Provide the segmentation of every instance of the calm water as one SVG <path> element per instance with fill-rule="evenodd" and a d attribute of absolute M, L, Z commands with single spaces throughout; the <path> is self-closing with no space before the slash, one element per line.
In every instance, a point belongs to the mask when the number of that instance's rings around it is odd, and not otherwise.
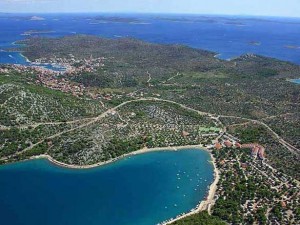
<path fill-rule="evenodd" d="M 297 84 L 300 84 L 300 79 L 293 79 L 291 80 L 290 81 Z"/>
<path fill-rule="evenodd" d="M 25 65 L 29 66 L 32 65 L 31 63 L 27 61 L 25 57 L 24 57 L 18 52 L 7 52 L 4 51 L 0 52 L 0 63 L 7 64 L 14 64 Z M 42 67 L 56 71 L 65 71 L 65 68 L 61 66 L 56 66 L 49 64 L 39 64 L 40 67 Z"/>
<path fill-rule="evenodd" d="M 85 224 L 94 225 L 153 225 L 187 211 L 196 206 L 198 202 L 205 198 L 209 186 L 213 180 L 213 165 L 209 163 L 210 157 L 206 151 L 192 150 L 172 152 L 168 151 L 162 152 L 154 152 L 127 158 L 106 166 L 85 170 L 73 170 L 54 166 L 46 160 L 35 160 L 8 165 L 0 167 L 0 206 L 1 224 L 20 225 L 81 225 Z"/>
<path fill-rule="evenodd" d="M 113 38 L 126 37 L 132 37 L 152 42 L 161 43 L 183 44 L 194 47 L 214 51 L 220 54 L 220 58 L 227 59 L 247 53 L 255 53 L 280 59 L 300 64 L 300 19 L 286 18 L 262 18 L 195 16 L 177 15 L 179 16 L 161 15 L 105 15 L 106 17 L 119 16 L 127 18 L 127 22 L 114 21 L 105 19 L 95 20 L 96 14 L 62 14 L 40 15 L 45 20 L 33 21 L 29 18 L 34 15 L 25 14 L 7 15 L 3 14 L 0 17 L 0 49 L 4 49 L 12 46 L 12 42 L 24 39 L 29 37 L 23 35 L 25 31 L 34 30 L 50 32 L 45 34 L 32 34 L 32 37 L 36 35 L 54 37 L 77 34 L 87 34 L 96 35 Z M 1 53 L 0 63 L 1 62 L 19 62 L 23 60 L 16 57 L 15 61 L 10 58 L 8 53 Z"/>

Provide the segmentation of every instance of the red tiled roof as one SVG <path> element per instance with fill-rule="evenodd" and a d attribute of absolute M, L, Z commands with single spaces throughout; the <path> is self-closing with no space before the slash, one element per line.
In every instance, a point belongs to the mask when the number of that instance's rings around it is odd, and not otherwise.
<path fill-rule="evenodd" d="M 227 139 L 224 143 L 226 147 L 232 147 L 233 144 L 228 140 Z"/>
<path fill-rule="evenodd" d="M 215 144 L 215 148 L 219 150 L 222 149 L 222 145 L 218 142 Z"/>

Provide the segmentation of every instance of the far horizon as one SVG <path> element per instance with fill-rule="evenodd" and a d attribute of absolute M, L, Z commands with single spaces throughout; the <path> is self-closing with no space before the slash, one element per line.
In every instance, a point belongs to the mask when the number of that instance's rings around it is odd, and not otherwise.
<path fill-rule="evenodd" d="M 244 18 L 263 18 L 276 19 L 274 18 L 281 19 L 300 19 L 300 15 L 299 17 L 289 16 L 272 16 L 264 15 L 232 14 L 215 14 L 193 13 L 170 13 L 164 12 L 160 13 L 142 12 L 101 12 L 102 11 L 96 12 L 44 12 L 1 12 L 0 10 L 0 14 L 17 15 L 29 15 L 33 16 L 38 15 L 72 15 L 70 14 L 78 15 L 91 14 L 95 15 L 95 14 L 111 16 L 127 16 L 144 15 L 153 16 L 158 15 L 163 16 L 161 15 L 168 16 L 187 16 L 191 17 L 195 16 L 204 17 L 219 17 Z"/>
<path fill-rule="evenodd" d="M 129 0 L 125 3 L 119 0 L 112 0 L 108 2 L 101 0 L 90 0 L 87 2 L 80 0 L 73 0 L 71 6 L 69 0 L 49 0 L 45 1 L 31 0 L 5 0 L 0 2 L 0 7 L 3 13 L 57 13 L 112 13 L 137 14 L 168 14 L 205 15 L 210 15 L 212 16 L 219 15 L 247 17 L 277 17 L 300 18 L 300 1 L 296 0 L 288 0 L 284 1 L 278 0 L 266 0 L 262 2 L 259 0 L 245 0 L 242 2 L 234 0 L 228 0 L 225 2 L 221 0 L 212 0 L 209 2 L 202 0 L 188 0 L 184 2 L 177 0 L 146 0 L 142 2 L 135 0 Z"/>

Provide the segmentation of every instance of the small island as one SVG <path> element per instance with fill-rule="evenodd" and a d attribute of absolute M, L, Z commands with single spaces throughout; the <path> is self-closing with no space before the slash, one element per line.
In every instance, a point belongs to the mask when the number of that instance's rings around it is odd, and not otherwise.
<path fill-rule="evenodd" d="M 124 17 L 112 16 L 96 16 L 94 17 L 90 17 L 85 19 L 90 21 L 90 24 L 107 23 L 121 23 L 134 24 L 138 24 L 143 23 L 145 22 L 137 18 Z"/>
<path fill-rule="evenodd" d="M 249 44 L 255 46 L 260 46 L 261 44 L 261 42 L 255 41 L 250 41 Z"/>
<path fill-rule="evenodd" d="M 286 45 L 285 48 L 292 49 L 300 49 L 300 46 L 290 45 Z"/>
<path fill-rule="evenodd" d="M 44 21 L 45 19 L 45 18 L 38 16 L 32 16 L 32 18 L 31 16 L 29 20 L 34 21 Z"/>

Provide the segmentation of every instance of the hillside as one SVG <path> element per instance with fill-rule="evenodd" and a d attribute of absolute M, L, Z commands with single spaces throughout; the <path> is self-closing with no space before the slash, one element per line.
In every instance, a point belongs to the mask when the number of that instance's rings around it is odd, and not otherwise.
<path fill-rule="evenodd" d="M 120 64 L 122 70 L 126 71 L 131 69 L 137 73 L 142 69 L 145 71 L 153 72 L 153 76 L 165 76 L 166 73 L 189 71 L 197 72 L 218 71 L 222 70 L 230 74 L 247 75 L 254 75 L 266 77 L 296 77 L 300 72 L 300 66 L 270 58 L 249 54 L 237 58 L 229 62 L 215 58 L 216 53 L 199 49 L 195 49 L 181 45 L 163 45 L 151 43 L 129 38 L 109 39 L 99 37 L 83 35 L 76 35 L 74 36 L 68 36 L 60 38 L 39 38 L 41 37 L 32 38 L 18 42 L 21 44 L 26 44 L 26 47 L 19 49 L 32 61 L 42 58 L 49 58 L 58 57 L 69 58 L 71 54 L 80 59 L 94 57 L 103 57 L 111 59 L 114 62 Z"/>

